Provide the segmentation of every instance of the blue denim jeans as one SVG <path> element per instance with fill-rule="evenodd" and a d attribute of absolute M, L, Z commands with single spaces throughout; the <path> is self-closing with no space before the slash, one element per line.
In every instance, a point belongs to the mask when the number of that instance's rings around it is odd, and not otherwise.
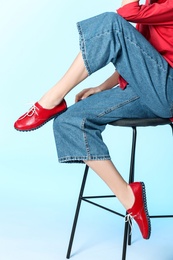
<path fill-rule="evenodd" d="M 166 61 L 150 44 L 135 28 L 116 13 L 104 13 L 80 22 L 77 24 L 80 37 L 80 47 L 83 57 L 85 65 L 89 75 L 110 63 L 111 62 L 115 68 L 128 83 L 127 87 L 123 90 L 118 87 L 95 94 L 69 107 L 68 110 L 59 116 L 54 121 L 54 135 L 59 158 L 59 162 L 82 162 L 86 160 L 110 160 L 109 150 L 102 139 L 102 133 L 108 123 L 123 118 L 143 118 L 160 117 L 169 118 L 173 116 L 173 70 Z"/>

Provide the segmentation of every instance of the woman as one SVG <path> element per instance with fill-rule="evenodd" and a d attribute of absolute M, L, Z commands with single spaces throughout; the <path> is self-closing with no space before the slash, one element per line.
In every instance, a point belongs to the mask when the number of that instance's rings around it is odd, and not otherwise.
<path fill-rule="evenodd" d="M 147 2 L 145 5 L 140 5 L 138 0 L 123 0 L 122 5 L 117 11 L 117 13 L 105 13 L 78 23 L 78 27 L 80 38 L 80 52 L 75 60 L 69 69 L 59 82 L 52 88 L 26 113 L 16 121 L 14 126 L 17 130 L 24 131 L 28 131 L 36 129 L 54 117 L 54 132 L 57 150 L 60 162 L 84 162 L 98 174 L 107 184 L 120 201 L 127 211 L 129 216 L 134 219 L 137 223 L 144 239 L 149 239 L 151 231 L 150 221 L 147 209 L 145 189 L 144 183 L 140 182 L 136 182 L 129 184 L 125 181 L 112 163 L 108 150 L 102 139 L 101 134 L 107 124 L 113 121 L 123 118 L 149 118 L 158 117 L 171 118 L 173 114 L 173 6 L 173 0 L 158 0 L 156 4 Z M 85 89 L 76 96 L 76 103 L 68 109 L 67 108 L 64 98 L 70 90 L 94 72 L 105 66 L 112 61 L 116 69 L 113 75 L 100 85 L 94 88 Z M 136 29 L 127 21 L 137 23 Z"/>

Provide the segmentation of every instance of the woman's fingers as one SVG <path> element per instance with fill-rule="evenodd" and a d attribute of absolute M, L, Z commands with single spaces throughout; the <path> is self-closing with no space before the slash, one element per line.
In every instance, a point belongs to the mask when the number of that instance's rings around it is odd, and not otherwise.
<path fill-rule="evenodd" d="M 99 92 L 99 91 L 98 87 L 93 87 L 95 88 L 88 88 L 83 90 L 77 94 L 75 98 L 75 102 L 77 102 L 83 99 L 87 98 L 87 97 Z"/>

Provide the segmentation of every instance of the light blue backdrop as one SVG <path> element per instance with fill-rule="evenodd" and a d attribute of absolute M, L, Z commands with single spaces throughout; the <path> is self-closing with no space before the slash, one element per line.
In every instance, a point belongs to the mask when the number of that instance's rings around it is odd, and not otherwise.
<path fill-rule="evenodd" d="M 65 250 L 63 239 L 67 242 L 76 199 L 81 179 L 82 165 L 62 165 L 58 164 L 52 129 L 52 121 L 39 130 L 29 133 L 21 133 L 13 130 L 13 122 L 32 105 L 48 89 L 63 75 L 79 51 L 78 42 L 78 35 L 75 22 L 106 11 L 115 11 L 120 5 L 120 1 L 103 1 L 55 0 L 5 0 L 0 0 L 0 95 L 1 99 L 0 106 L 0 117 L 1 121 L 0 136 L 0 231 L 0 260 L 43 259 L 66 259 L 62 256 Z M 170 202 L 164 199 L 162 195 L 169 197 L 172 180 L 171 168 L 172 154 L 172 141 L 169 126 L 147 129 L 140 129 L 139 133 L 138 154 L 136 162 L 137 179 L 145 181 L 148 189 L 149 204 L 151 211 L 158 211 L 165 210 L 169 213 Z M 131 140 L 131 130 L 109 127 L 104 134 L 105 141 L 108 145 L 116 165 L 126 179 L 128 174 L 130 148 Z M 111 64 L 89 78 L 69 94 L 66 99 L 69 106 L 74 103 L 75 94 L 83 88 L 98 85 L 115 70 Z M 96 193 L 100 190 L 107 191 L 105 186 L 93 176 L 90 186 Z M 61 244 L 57 235 L 61 231 Z M 50 250 L 46 249 L 46 244 Z"/>

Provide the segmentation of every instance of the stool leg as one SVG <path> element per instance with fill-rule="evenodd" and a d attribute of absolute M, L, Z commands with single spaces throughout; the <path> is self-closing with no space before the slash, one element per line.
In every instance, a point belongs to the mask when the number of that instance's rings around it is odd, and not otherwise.
<path fill-rule="evenodd" d="M 124 236 L 123 247 L 122 256 L 122 260 L 125 260 L 126 258 L 127 244 L 127 239 L 129 230 L 129 226 L 128 222 L 125 223 Z"/>
<path fill-rule="evenodd" d="M 132 145 L 131 154 L 130 172 L 129 177 L 129 183 L 135 182 L 134 181 L 134 177 L 135 161 L 135 157 L 136 147 L 137 133 L 137 129 L 136 127 L 132 127 L 133 131 Z M 131 226 L 129 224 L 128 235 L 128 245 L 131 245 L 131 238 L 132 234 L 131 230 Z"/>
<path fill-rule="evenodd" d="M 80 208 L 82 200 L 84 190 L 85 186 L 88 173 L 89 167 L 86 165 L 83 178 L 80 191 L 77 204 L 76 210 L 73 223 L 72 229 L 69 242 L 66 258 L 69 259 L 71 254 L 71 251 L 73 243 L 76 227 L 78 219 Z"/>
<path fill-rule="evenodd" d="M 137 135 L 137 131 L 136 127 L 132 127 L 133 129 L 132 145 L 131 152 L 131 158 L 130 167 L 129 182 L 130 183 L 134 182 L 134 175 L 135 159 L 136 143 Z"/>
<path fill-rule="evenodd" d="M 130 166 L 129 179 L 129 183 L 134 182 L 134 173 L 135 157 L 136 145 L 137 131 L 136 127 L 132 127 L 133 131 L 132 140 L 131 157 Z M 131 228 L 128 222 L 126 222 L 125 225 L 124 234 L 123 249 L 122 256 L 122 260 L 124 260 L 126 259 L 127 243 L 127 239 L 128 241 L 128 245 L 131 245 Z"/>

